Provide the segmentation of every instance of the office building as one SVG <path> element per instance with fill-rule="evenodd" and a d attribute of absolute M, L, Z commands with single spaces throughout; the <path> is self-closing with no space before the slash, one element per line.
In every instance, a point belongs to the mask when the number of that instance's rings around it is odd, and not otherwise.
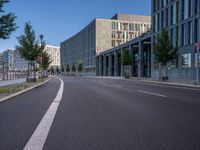
<path fill-rule="evenodd" d="M 167 28 L 169 32 L 172 46 L 178 48 L 178 57 L 174 60 L 169 63 L 168 66 L 169 77 L 172 79 L 181 79 L 194 80 L 196 75 L 197 59 L 197 55 L 194 50 L 194 44 L 200 42 L 200 0 L 152 0 L 152 51 L 156 42 L 156 38 L 159 33 L 165 28 Z M 159 74 L 158 68 L 158 64 L 154 61 L 152 61 L 152 78 L 158 78 Z M 152 60 L 154 60 L 153 56 L 152 54 Z"/>
<path fill-rule="evenodd" d="M 88 72 L 92 74 L 89 75 L 95 75 L 96 65 L 96 55 L 97 55 L 106 50 L 111 48 L 116 47 L 133 39 L 141 35 L 145 32 L 150 30 L 151 24 L 151 19 L 149 16 L 133 15 L 121 14 L 117 14 L 110 19 L 95 19 L 90 23 L 82 30 L 72 37 L 62 42 L 61 43 L 61 66 L 66 67 L 68 63 L 71 67 L 73 64 L 77 65 L 80 61 L 84 62 L 84 72 Z"/>
<path fill-rule="evenodd" d="M 49 67 L 55 67 L 53 68 L 59 67 L 60 69 L 60 47 L 55 46 L 51 45 L 46 45 L 45 48 L 44 52 L 45 50 L 49 55 L 52 62 L 51 63 Z"/>
<path fill-rule="evenodd" d="M 21 56 L 18 50 L 14 50 L 8 49 L 7 50 L 3 52 L 3 57 L 2 59 L 6 68 L 8 68 L 5 70 L 12 71 L 26 71 L 28 68 L 28 61 L 21 57 Z"/>

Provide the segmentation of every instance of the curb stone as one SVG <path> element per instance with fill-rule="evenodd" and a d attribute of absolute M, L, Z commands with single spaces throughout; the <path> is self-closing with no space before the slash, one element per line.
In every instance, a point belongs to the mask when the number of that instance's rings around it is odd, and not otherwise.
<path fill-rule="evenodd" d="M 46 83 L 51 80 L 51 76 L 49 79 L 43 82 L 28 88 L 18 92 L 12 94 L 8 96 L 4 97 L 0 99 L 0 104 L 8 100 L 20 95 L 27 92 L 40 86 Z"/>
<path fill-rule="evenodd" d="M 142 80 L 132 79 L 124 79 L 123 77 L 119 77 L 115 78 L 116 77 L 112 78 L 114 77 L 93 77 L 91 78 L 104 79 L 108 79 L 123 80 L 131 81 L 135 82 L 133 81 L 143 82 L 155 84 L 158 84 L 168 86 L 184 87 L 189 88 L 193 88 L 200 89 L 200 85 L 190 84 L 183 83 L 171 82 L 162 82 L 151 80 L 146 80 L 140 79 Z"/>

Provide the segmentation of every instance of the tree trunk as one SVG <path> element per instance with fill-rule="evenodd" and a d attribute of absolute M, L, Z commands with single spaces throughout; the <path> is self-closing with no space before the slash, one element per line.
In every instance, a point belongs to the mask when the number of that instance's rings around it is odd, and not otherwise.
<path fill-rule="evenodd" d="M 125 69 L 125 78 L 128 79 L 130 78 L 130 66 L 126 66 L 124 67 Z"/>
<path fill-rule="evenodd" d="M 159 65 L 159 81 L 162 81 L 162 66 L 160 62 Z"/>

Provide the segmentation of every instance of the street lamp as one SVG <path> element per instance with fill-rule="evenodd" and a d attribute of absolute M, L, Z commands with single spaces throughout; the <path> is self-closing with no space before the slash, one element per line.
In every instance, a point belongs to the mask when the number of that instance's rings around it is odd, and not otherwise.
<path fill-rule="evenodd" d="M 196 43 L 195 45 L 195 49 L 197 52 L 197 63 L 196 76 L 196 84 L 199 84 L 199 63 L 200 49 L 200 43 Z"/>

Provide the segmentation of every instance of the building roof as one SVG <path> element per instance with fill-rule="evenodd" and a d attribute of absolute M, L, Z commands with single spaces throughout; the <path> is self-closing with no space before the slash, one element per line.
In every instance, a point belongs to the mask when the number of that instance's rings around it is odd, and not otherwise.
<path fill-rule="evenodd" d="M 131 21 L 142 22 L 147 22 L 151 23 L 151 16 L 138 15 L 128 14 L 119 13 L 115 14 L 111 19 L 116 20 Z"/>

